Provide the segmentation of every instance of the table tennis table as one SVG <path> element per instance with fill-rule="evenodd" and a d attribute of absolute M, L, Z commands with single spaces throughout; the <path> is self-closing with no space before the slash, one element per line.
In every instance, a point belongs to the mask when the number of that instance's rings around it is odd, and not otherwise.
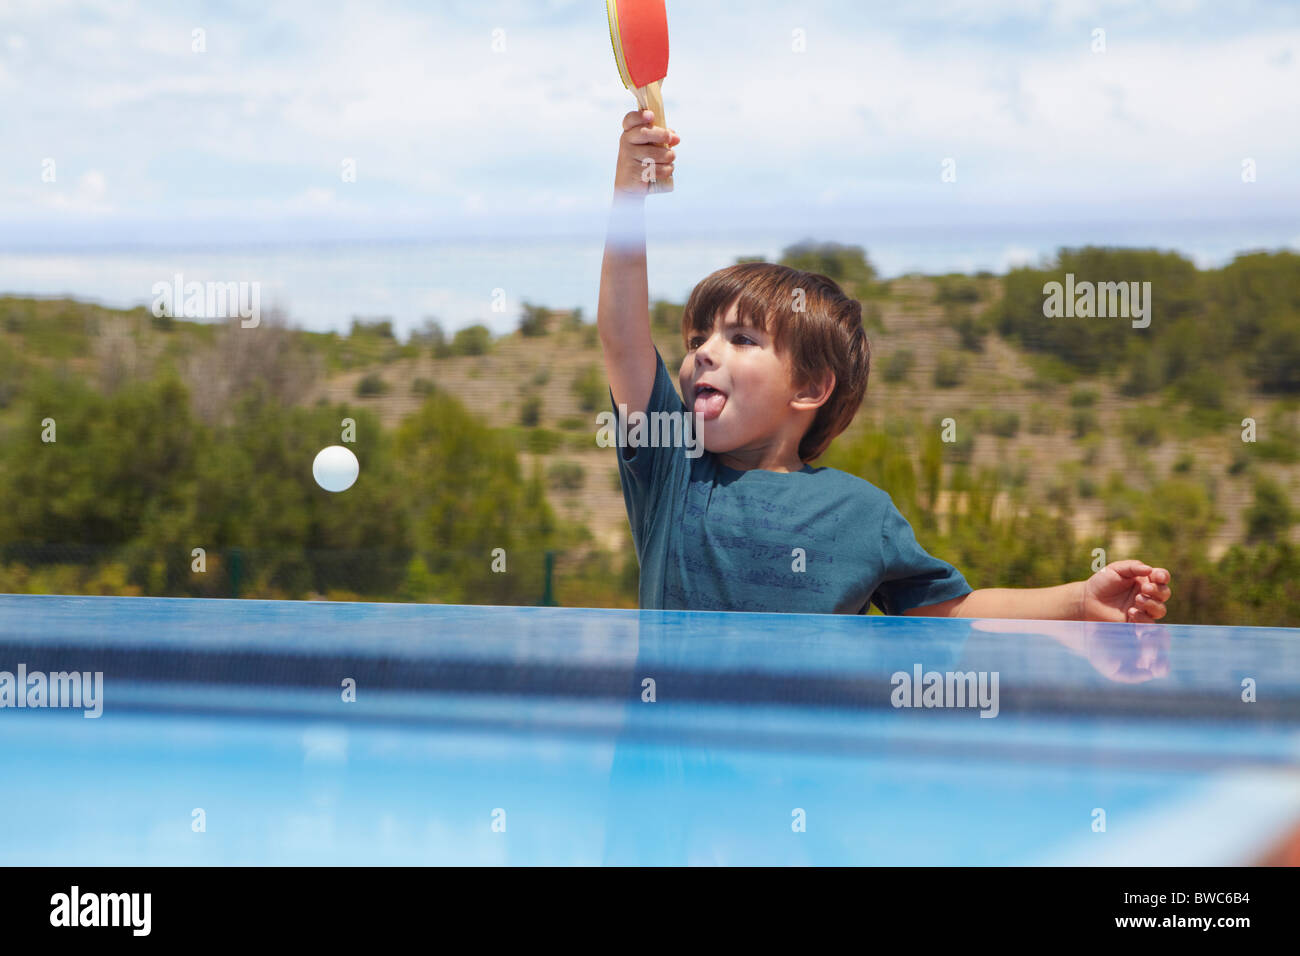
<path fill-rule="evenodd" d="M 0 595 L 0 672 L 103 673 L 101 716 L 71 707 L 0 707 L 0 862 L 7 865 L 912 864 L 1241 864 L 1296 861 L 1300 829 L 1300 631 L 1292 629 L 1000 621 L 898 617 L 518 607 Z"/>

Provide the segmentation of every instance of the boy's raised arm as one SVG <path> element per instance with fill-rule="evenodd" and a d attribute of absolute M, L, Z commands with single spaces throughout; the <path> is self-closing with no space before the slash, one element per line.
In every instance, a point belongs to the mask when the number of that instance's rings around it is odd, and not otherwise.
<path fill-rule="evenodd" d="M 672 176 L 674 153 L 669 147 L 681 140 L 672 131 L 651 127 L 653 113 L 633 111 L 624 117 L 606 245 L 602 264 L 597 320 L 611 392 L 617 405 L 626 405 L 628 413 L 646 410 L 654 382 L 656 359 L 650 331 L 644 209 L 651 167 L 656 178 Z"/>

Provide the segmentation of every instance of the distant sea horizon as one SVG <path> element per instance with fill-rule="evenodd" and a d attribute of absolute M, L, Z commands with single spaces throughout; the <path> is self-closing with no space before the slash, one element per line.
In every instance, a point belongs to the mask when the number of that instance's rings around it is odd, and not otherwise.
<path fill-rule="evenodd" d="M 280 241 L 276 242 L 133 244 L 0 251 L 0 295 L 80 299 L 116 309 L 150 305 L 154 283 L 172 283 L 178 273 L 188 282 L 259 282 L 262 309 L 281 308 L 290 324 L 311 331 L 348 331 L 354 318 L 391 320 L 399 338 L 432 317 L 450 331 L 480 322 L 499 335 L 516 329 L 523 302 L 555 309 L 580 308 L 594 320 L 604 239 L 601 235 L 576 237 Z M 683 302 L 699 279 L 743 256 L 762 256 L 774 262 L 788 246 L 808 239 L 862 246 L 881 276 L 989 272 L 1001 274 L 1017 266 L 1051 260 L 1060 248 L 1093 245 L 1159 249 L 1184 254 L 1200 268 L 1220 268 L 1242 253 L 1264 249 L 1300 251 L 1300 224 L 1251 222 L 1081 223 L 939 227 L 929 226 L 864 228 L 861 235 L 795 235 L 778 233 L 700 237 L 660 237 L 650 228 L 648 267 L 651 298 Z"/>

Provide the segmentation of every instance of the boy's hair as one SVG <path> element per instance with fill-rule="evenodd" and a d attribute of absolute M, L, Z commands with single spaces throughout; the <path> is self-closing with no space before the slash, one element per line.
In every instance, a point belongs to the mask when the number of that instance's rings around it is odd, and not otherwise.
<path fill-rule="evenodd" d="M 865 397 L 870 367 L 870 345 L 862 324 L 861 303 L 847 296 L 835 281 L 823 275 L 765 262 L 735 264 L 717 271 L 700 281 L 691 293 L 683 313 L 683 337 L 688 349 L 693 333 L 712 334 L 716 317 L 725 314 L 733 302 L 737 303 L 737 322 L 772 335 L 777 353 L 790 352 L 794 383 L 802 386 L 819 379 L 827 368 L 835 373 L 836 383 L 830 398 L 820 408 L 799 444 L 799 457 L 806 463 L 823 455 L 833 439 L 849 425 Z M 796 311 L 796 290 L 802 290 L 802 311 Z"/>

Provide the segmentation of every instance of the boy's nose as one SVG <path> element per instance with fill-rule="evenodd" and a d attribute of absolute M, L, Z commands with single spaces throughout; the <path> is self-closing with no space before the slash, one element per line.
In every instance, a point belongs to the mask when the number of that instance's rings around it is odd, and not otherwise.
<path fill-rule="evenodd" d="M 708 364 L 716 364 L 711 352 L 715 348 L 716 336 L 711 336 L 695 350 L 697 364 L 702 361 Z"/>

